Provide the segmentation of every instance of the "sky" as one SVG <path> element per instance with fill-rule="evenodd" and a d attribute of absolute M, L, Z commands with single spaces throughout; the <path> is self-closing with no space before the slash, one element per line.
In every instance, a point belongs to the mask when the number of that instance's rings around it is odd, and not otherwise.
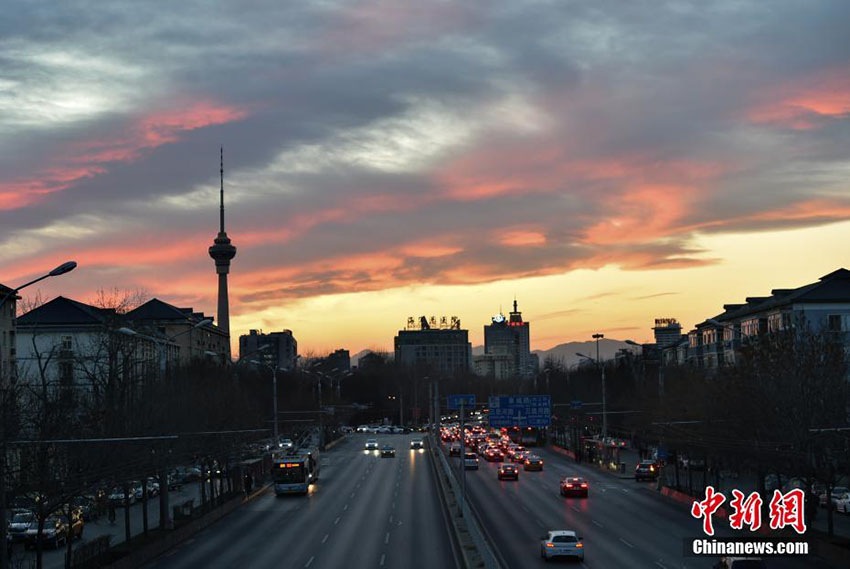
<path fill-rule="evenodd" d="M 387 349 L 409 315 L 459 316 L 474 345 L 482 343 L 483 325 L 517 298 L 537 349 L 603 332 L 609 337 L 649 341 L 654 317 L 678 317 L 686 328 L 721 311 L 722 304 L 814 281 L 838 267 L 849 266 L 850 220 L 850 3 L 843 1 L 619 2 L 423 0 L 192 2 L 11 1 L 0 20 L 0 283 L 16 286 L 71 258 L 79 268 L 25 291 L 91 301 L 99 288 L 140 289 L 165 301 L 215 314 L 217 280 L 207 251 L 218 229 L 219 145 L 224 146 L 227 231 L 238 251 L 229 274 L 232 336 L 254 329 L 293 329 L 301 352 L 319 354 L 341 347 Z"/>

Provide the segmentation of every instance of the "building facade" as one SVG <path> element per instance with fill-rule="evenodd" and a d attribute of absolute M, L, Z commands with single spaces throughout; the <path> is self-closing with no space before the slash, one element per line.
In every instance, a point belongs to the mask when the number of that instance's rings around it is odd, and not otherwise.
<path fill-rule="evenodd" d="M 291 369 L 295 367 L 298 358 L 297 347 L 297 342 L 291 330 L 284 330 L 277 332 L 265 333 L 261 330 L 251 329 L 248 335 L 240 335 L 239 342 L 240 359 L 245 358 L 264 361 L 267 365 L 276 366 L 281 369 Z"/>
<path fill-rule="evenodd" d="M 663 365 L 690 365 L 709 369 L 734 364 L 739 350 L 742 345 L 774 332 L 805 328 L 814 332 L 828 331 L 850 351 L 850 270 L 841 268 L 820 278 L 817 282 L 791 289 L 773 289 L 770 295 L 747 297 L 743 303 L 724 305 L 722 312 L 699 323 L 676 343 L 671 341 L 661 348 Z"/>
<path fill-rule="evenodd" d="M 444 316 L 438 325 L 434 316 L 430 321 L 423 316 L 419 320 L 418 327 L 410 317 L 407 328 L 399 331 L 394 340 L 395 354 L 395 361 L 405 367 L 414 368 L 425 373 L 441 376 L 453 376 L 470 372 L 472 364 L 471 351 L 467 330 L 461 329 L 459 319 L 452 317 L 449 324 Z"/>
<path fill-rule="evenodd" d="M 179 348 L 174 342 L 160 341 L 142 334 L 127 332 L 127 319 L 113 309 L 100 308 L 60 296 L 20 316 L 17 320 L 16 350 L 18 380 L 24 383 L 46 381 L 68 400 L 83 396 L 108 379 L 133 385 L 160 378 L 179 363 Z"/>
<path fill-rule="evenodd" d="M 498 379 L 513 377 L 519 377 L 525 379 L 533 378 L 537 373 L 537 359 L 532 356 L 530 349 L 530 323 L 522 320 L 522 313 L 518 310 L 517 301 L 514 299 L 513 310 L 506 319 L 501 313 L 492 318 L 491 324 L 484 326 L 485 352 L 479 363 L 479 368 L 494 372 L 482 375 L 494 375 Z M 507 368 L 502 365 L 502 360 L 505 356 L 509 361 Z M 488 363 L 487 358 L 493 359 Z M 500 370 L 504 377 L 500 377 Z"/>
<path fill-rule="evenodd" d="M 174 342 L 178 348 L 180 365 L 186 365 L 193 361 L 202 360 L 226 364 L 229 352 L 229 334 L 211 322 L 212 318 L 205 316 L 203 312 L 196 312 L 191 308 L 180 308 L 155 298 L 127 313 L 124 318 L 133 330 L 154 337 Z"/>

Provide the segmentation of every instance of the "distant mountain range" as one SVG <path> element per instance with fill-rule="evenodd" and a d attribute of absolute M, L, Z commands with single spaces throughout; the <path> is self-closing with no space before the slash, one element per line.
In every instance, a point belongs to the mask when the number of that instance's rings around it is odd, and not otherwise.
<path fill-rule="evenodd" d="M 568 367 L 578 364 L 581 359 L 576 353 L 581 353 L 596 359 L 596 343 L 592 340 L 581 342 L 569 342 L 557 345 L 547 350 L 532 350 L 532 353 L 538 354 L 541 366 L 550 357 L 560 361 Z M 599 341 L 600 356 L 603 360 L 612 359 L 620 349 L 633 347 L 623 341 L 612 339 L 604 338 Z M 361 357 L 374 350 L 364 349 L 350 357 L 352 365 L 356 365 Z M 484 354 L 484 346 L 472 346 L 472 356 Z"/>
<path fill-rule="evenodd" d="M 533 353 L 538 354 L 541 366 L 542 367 L 547 358 L 553 358 L 562 362 L 565 366 L 569 367 L 579 363 L 582 359 L 575 353 L 581 353 L 592 358 L 596 359 L 596 342 L 592 340 L 581 342 L 569 342 L 557 345 L 547 350 L 532 350 Z M 599 340 L 599 350 L 600 358 L 604 360 L 613 359 L 616 353 L 623 348 L 635 348 L 625 342 L 618 340 L 604 338 Z"/>

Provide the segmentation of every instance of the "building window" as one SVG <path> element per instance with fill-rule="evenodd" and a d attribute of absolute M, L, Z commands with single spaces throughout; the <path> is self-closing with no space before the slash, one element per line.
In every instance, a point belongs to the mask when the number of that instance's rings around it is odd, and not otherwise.
<path fill-rule="evenodd" d="M 840 332 L 843 330 L 842 321 L 842 315 L 837 315 L 832 314 L 828 315 L 827 326 L 829 331 Z"/>
<path fill-rule="evenodd" d="M 72 336 L 62 336 L 61 339 L 61 349 L 64 350 L 71 350 L 72 348 Z"/>

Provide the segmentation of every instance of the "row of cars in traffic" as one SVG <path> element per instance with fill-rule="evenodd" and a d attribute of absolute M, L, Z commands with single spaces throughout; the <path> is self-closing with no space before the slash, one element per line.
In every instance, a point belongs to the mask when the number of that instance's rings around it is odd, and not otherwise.
<path fill-rule="evenodd" d="M 364 451 L 369 452 L 377 451 L 381 458 L 394 458 L 396 453 L 395 449 L 390 443 L 379 444 L 377 439 L 371 438 L 373 439 L 367 439 L 364 445 Z M 410 441 L 410 450 L 424 450 L 424 440 L 421 438 L 415 438 Z"/>
<path fill-rule="evenodd" d="M 489 462 L 498 462 L 497 479 L 518 481 L 521 466 L 525 471 L 542 471 L 544 464 L 542 457 L 536 455 L 501 432 L 492 431 L 483 427 L 472 426 L 462 434 L 458 426 L 450 425 L 441 430 L 440 438 L 448 447 L 450 456 L 460 457 L 462 453 L 464 469 L 478 469 L 479 455 Z M 540 555 L 546 561 L 562 556 L 584 560 L 584 546 L 583 539 L 575 530 L 561 529 L 548 531 L 540 540 Z M 559 482 L 559 493 L 565 497 L 588 497 L 589 484 L 585 479 L 577 477 L 564 477 Z M 460 444 L 462 435 L 464 444 L 462 449 Z"/>

